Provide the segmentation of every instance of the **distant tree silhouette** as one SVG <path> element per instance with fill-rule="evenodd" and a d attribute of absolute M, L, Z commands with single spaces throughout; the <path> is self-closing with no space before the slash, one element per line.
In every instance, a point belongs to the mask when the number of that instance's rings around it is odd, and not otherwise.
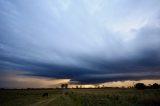
<path fill-rule="evenodd" d="M 158 89 L 159 87 L 160 86 L 156 83 L 155 82 L 152 86 L 153 89 Z"/>
<path fill-rule="evenodd" d="M 137 85 L 136 83 L 134 87 L 137 89 L 138 89 L 142 90 L 146 88 L 146 85 L 143 83 L 137 83 Z"/>
<path fill-rule="evenodd" d="M 64 84 L 64 88 L 68 88 L 68 84 Z"/>
<path fill-rule="evenodd" d="M 68 88 L 68 84 L 63 84 L 62 83 L 61 88 Z"/>
<path fill-rule="evenodd" d="M 64 88 L 64 84 L 61 84 L 61 88 Z"/>
<path fill-rule="evenodd" d="M 79 88 L 77 84 L 76 88 Z"/>

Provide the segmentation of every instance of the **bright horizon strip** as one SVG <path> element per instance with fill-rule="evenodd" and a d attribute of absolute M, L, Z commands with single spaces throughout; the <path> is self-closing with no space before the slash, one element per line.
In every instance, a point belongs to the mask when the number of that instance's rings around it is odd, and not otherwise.
<path fill-rule="evenodd" d="M 72 84 L 72 81 L 69 79 L 58 79 L 45 77 L 31 76 L 18 75 L 14 73 L 9 73 L 0 77 L 0 81 L 2 81 L 6 83 L 6 85 L 2 86 L 1 84 L 0 88 L 11 88 L 9 89 L 16 88 L 60 88 L 61 86 L 61 84 L 63 84 L 67 83 L 69 88 L 76 88 L 78 85 L 79 89 L 80 87 L 85 88 L 94 88 L 99 86 L 100 87 L 131 87 L 135 85 L 133 84 L 139 83 L 143 83 L 147 85 L 156 83 L 160 84 L 160 79 L 154 79 L 148 80 L 150 79 L 142 80 L 136 80 L 138 81 L 133 80 L 117 81 L 108 82 L 93 84 L 81 84 L 77 82 L 75 83 L 77 84 Z"/>

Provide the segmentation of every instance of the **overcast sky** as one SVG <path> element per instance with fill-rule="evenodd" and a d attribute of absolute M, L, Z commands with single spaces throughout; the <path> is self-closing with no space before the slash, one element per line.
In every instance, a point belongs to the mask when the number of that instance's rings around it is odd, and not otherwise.
<path fill-rule="evenodd" d="M 155 79 L 160 78 L 160 0 L 0 0 L 0 72 L 1 76 L 5 75 L 8 73 L 17 73 L 17 75 L 30 76 L 45 77 L 63 79 L 71 79 L 71 81 L 77 81 L 80 83 L 98 83 L 112 81 L 130 80 L 151 79 Z M 2 86 L 3 84 L 2 77 L 0 83 Z"/>

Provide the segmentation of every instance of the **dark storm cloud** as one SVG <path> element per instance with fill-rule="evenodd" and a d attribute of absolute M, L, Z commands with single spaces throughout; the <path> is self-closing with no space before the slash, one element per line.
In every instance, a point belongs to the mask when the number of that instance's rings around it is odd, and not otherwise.
<path fill-rule="evenodd" d="M 160 77 L 160 71 L 159 73 L 160 67 L 160 61 L 157 54 L 154 51 L 150 53 L 146 53 L 141 59 L 122 60 L 114 62 L 110 62 L 99 59 L 94 60 L 94 62 L 89 60 L 84 59 L 83 61 L 88 62 L 85 64 L 89 64 L 93 67 L 89 69 L 87 69 L 82 67 L 66 66 L 61 65 L 49 64 L 31 61 L 28 61 L 16 58 L 1 58 L 2 61 L 5 61 L 9 64 L 3 64 L 3 67 L 7 67 L 8 69 L 25 70 L 32 73 L 29 73 L 24 75 L 31 76 L 42 76 L 54 78 L 67 78 L 71 79 L 75 81 L 79 81 L 81 83 L 96 83 L 110 81 L 125 80 L 129 80 L 148 79 L 156 79 Z"/>
<path fill-rule="evenodd" d="M 24 1 L 16 0 L 14 2 L 10 0 L 1 0 L 0 5 L 0 72 L 4 73 L 8 71 L 24 71 L 29 73 L 19 73 L 28 76 L 38 76 L 56 78 L 68 78 L 74 81 L 78 81 L 80 83 L 96 83 L 109 81 L 126 80 L 151 79 L 155 79 L 160 77 L 160 35 L 159 0 L 147 1 L 141 1 L 137 6 L 137 2 L 124 0 L 123 2 L 115 1 L 117 2 L 109 2 L 104 0 L 91 2 L 92 1 L 85 1 L 78 2 L 70 0 L 53 1 L 49 0 L 45 1 L 41 0 L 34 2 L 30 0 L 22 0 Z"/>

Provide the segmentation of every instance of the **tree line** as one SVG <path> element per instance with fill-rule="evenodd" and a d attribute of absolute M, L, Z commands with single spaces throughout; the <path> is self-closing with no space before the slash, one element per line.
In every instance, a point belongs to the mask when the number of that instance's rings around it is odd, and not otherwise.
<path fill-rule="evenodd" d="M 148 86 L 143 83 L 136 83 L 134 86 L 134 88 L 139 89 L 160 89 L 160 84 L 155 83 L 153 84 L 149 84 Z"/>
<path fill-rule="evenodd" d="M 137 83 L 134 85 L 135 86 L 130 88 L 143 89 L 160 89 L 160 84 L 155 83 L 153 84 L 146 85 L 143 83 Z M 61 84 L 61 88 L 66 88 L 64 89 L 68 88 L 68 84 Z M 78 87 L 77 85 L 76 88 L 82 88 L 82 86 Z M 104 87 L 96 87 L 99 88 L 107 88 L 103 86 Z"/>

